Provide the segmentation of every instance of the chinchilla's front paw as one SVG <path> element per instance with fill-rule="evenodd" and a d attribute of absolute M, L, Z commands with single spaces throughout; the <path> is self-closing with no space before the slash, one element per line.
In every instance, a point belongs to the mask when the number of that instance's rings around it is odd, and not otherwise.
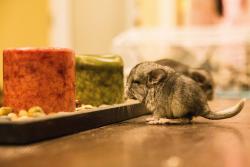
<path fill-rule="evenodd" d="M 147 123 L 148 122 L 156 120 L 153 116 L 146 118 Z"/>
<path fill-rule="evenodd" d="M 168 119 L 162 118 L 158 119 L 155 119 L 148 121 L 148 124 L 153 125 L 160 125 L 168 123 Z"/>

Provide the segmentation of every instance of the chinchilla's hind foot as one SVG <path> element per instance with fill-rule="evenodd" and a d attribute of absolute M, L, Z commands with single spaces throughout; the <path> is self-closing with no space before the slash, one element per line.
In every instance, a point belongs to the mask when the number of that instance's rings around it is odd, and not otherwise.
<path fill-rule="evenodd" d="M 158 118 L 160 119 L 149 118 L 151 119 L 146 119 L 148 120 L 148 124 L 152 125 L 156 125 L 169 124 L 187 124 L 191 123 L 191 119 L 188 118 L 174 119 Z"/>

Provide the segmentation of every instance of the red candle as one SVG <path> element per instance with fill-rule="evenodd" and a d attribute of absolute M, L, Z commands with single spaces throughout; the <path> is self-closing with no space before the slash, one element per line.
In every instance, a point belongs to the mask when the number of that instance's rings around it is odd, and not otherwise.
<path fill-rule="evenodd" d="M 46 113 L 58 112 L 62 111 L 67 112 L 71 112 L 75 110 L 75 60 L 74 53 L 71 49 L 53 48 L 48 48 L 44 49 L 36 48 L 18 48 L 16 49 L 6 49 L 3 53 L 3 82 L 4 102 L 4 106 L 8 106 L 13 108 L 15 112 L 17 112 L 22 109 L 28 109 L 33 106 L 41 106 Z"/>

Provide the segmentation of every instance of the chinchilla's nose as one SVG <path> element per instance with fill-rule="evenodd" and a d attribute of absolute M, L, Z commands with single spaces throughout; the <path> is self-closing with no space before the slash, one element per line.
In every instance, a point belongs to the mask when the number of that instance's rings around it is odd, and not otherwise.
<path fill-rule="evenodd" d="M 134 97 L 128 87 L 125 87 L 125 96 L 124 94 L 125 99 L 134 99 Z"/>

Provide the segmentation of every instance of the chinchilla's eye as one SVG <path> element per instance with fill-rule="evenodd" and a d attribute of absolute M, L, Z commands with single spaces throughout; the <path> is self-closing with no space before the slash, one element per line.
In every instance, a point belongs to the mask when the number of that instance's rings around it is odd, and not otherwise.
<path fill-rule="evenodd" d="M 207 89 L 211 90 L 212 89 L 213 89 L 212 85 L 207 85 Z"/>
<path fill-rule="evenodd" d="M 134 84 L 140 84 L 142 83 L 138 80 L 134 80 L 133 83 Z"/>

